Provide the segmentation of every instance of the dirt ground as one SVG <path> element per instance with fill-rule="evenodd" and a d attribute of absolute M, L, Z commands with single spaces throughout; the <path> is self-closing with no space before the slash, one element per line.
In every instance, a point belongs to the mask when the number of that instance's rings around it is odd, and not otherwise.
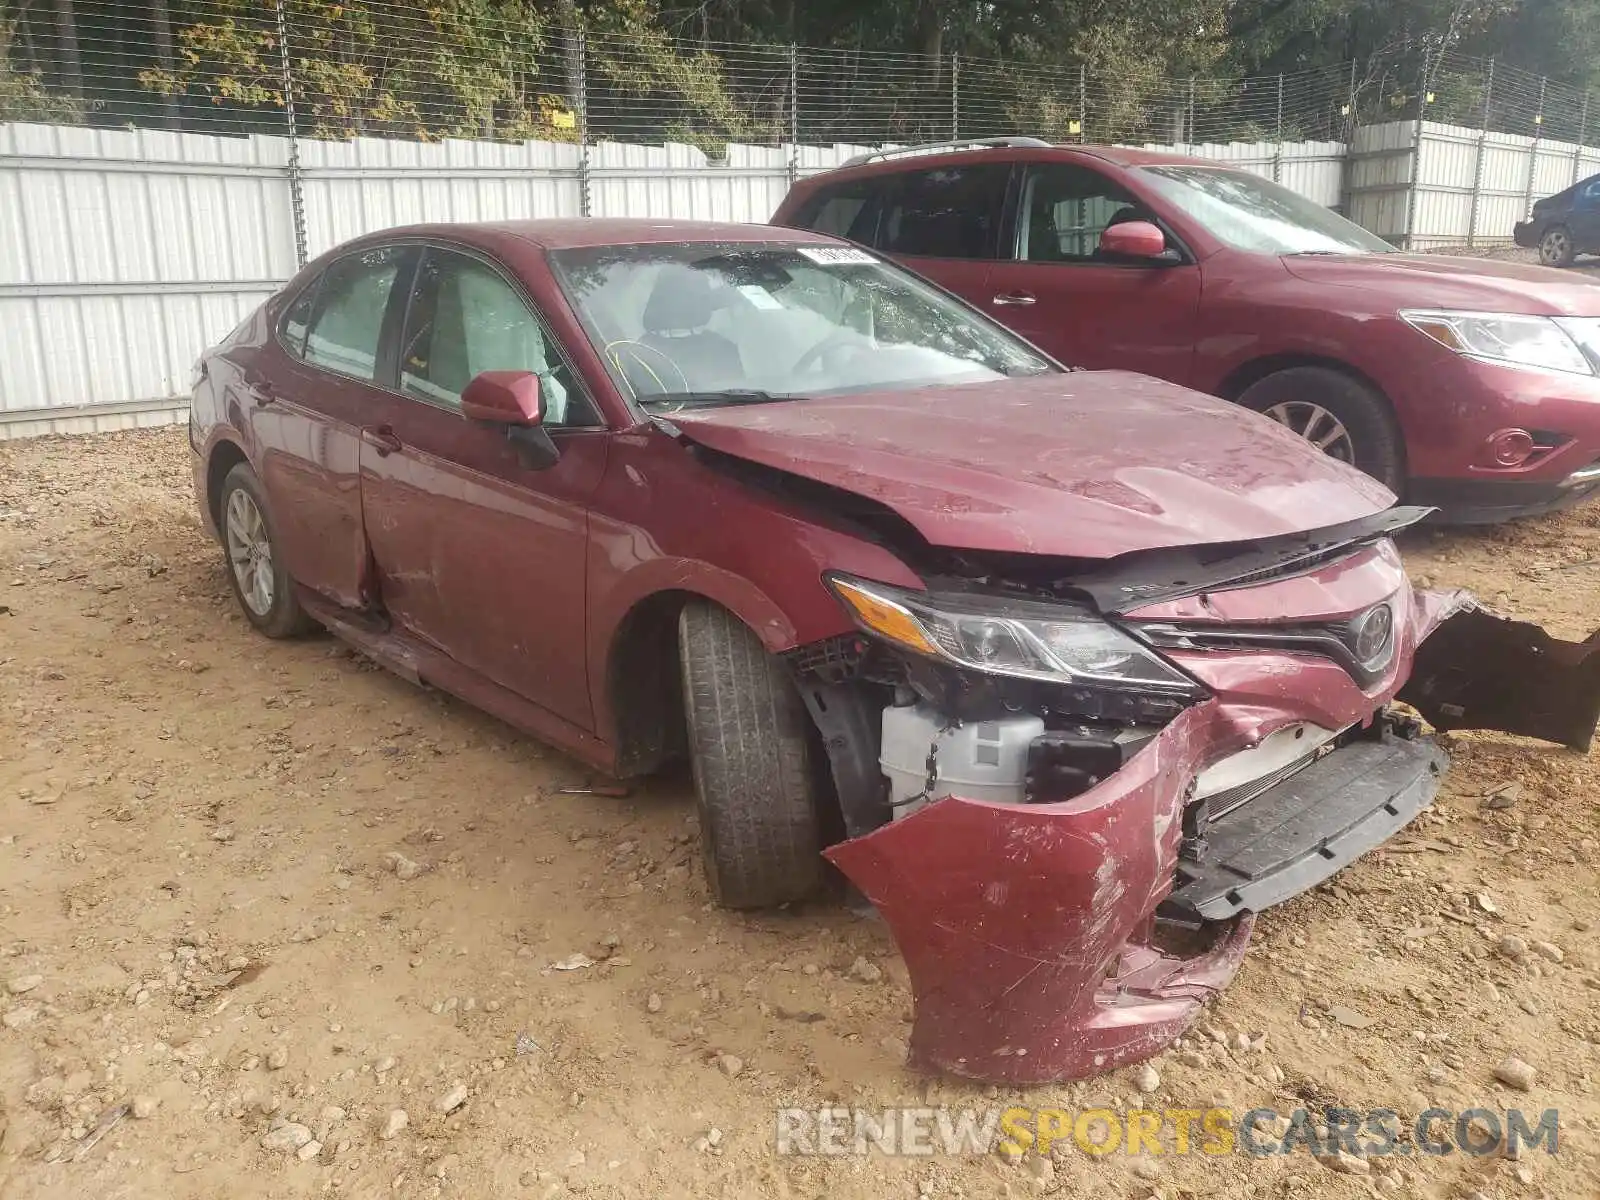
<path fill-rule="evenodd" d="M 1185 1197 L 1588 1197 L 1600 1194 L 1600 959 L 1593 930 L 1600 921 L 1600 758 L 1493 735 L 1446 737 L 1455 761 L 1440 799 L 1398 849 L 1369 855 L 1323 888 L 1264 916 L 1244 969 L 1183 1045 L 1158 1058 L 1154 1106 L 1324 1106 L 1560 1109 L 1560 1154 L 1375 1158 L 1364 1174 L 1343 1174 L 1310 1157 L 1089 1157 L 792 1158 L 773 1153 L 776 1105 L 1138 1105 L 1132 1069 L 1086 1084 L 1014 1092 L 915 1077 L 902 1064 L 911 995 L 883 925 L 829 904 L 786 915 L 735 916 L 711 907 L 700 876 L 690 786 L 675 778 L 618 800 L 555 795 L 583 769 L 466 707 L 374 669 L 328 638 L 273 644 L 251 633 L 228 594 L 220 551 L 203 538 L 191 501 L 185 434 L 177 430 L 0 445 L 0 1197 L 401 1196 L 983 1197 L 1036 1194 Z M 1600 624 L 1600 503 L 1573 514 L 1489 531 L 1419 533 L 1406 544 L 1412 572 L 1577 638 Z M 1497 1083 L 1493 1068 L 1512 1052 L 1538 1069 L 1526 1096 Z M 262 1147 L 286 1117 L 313 1130 L 318 1152 Z M 135 1109 L 95 1143 L 97 1118 L 124 1101 Z M 1499 949 L 1504 934 L 1542 943 L 1515 961 Z M 1510 807 L 1486 808 L 1484 795 L 1511 782 Z M 882 970 L 864 983 L 850 969 L 859 956 Z M 381 1136 L 395 1109 L 410 1119 L 394 1137 Z"/>

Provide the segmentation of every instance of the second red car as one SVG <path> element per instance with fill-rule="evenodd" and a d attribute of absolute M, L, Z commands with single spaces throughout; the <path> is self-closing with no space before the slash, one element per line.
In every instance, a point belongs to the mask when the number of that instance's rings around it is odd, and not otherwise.
<path fill-rule="evenodd" d="M 1374 475 L 1411 503 L 1436 506 L 1454 521 L 1483 522 L 1571 506 L 1600 488 L 1600 283 L 1586 277 L 1494 260 L 1397 253 L 1388 243 L 1313 201 L 1259 176 L 1207 160 L 1121 148 L 1053 146 L 1027 137 L 874 154 L 795 185 L 773 221 L 848 238 L 887 254 L 980 307 L 1064 362 L 1087 368 L 1137 370 L 1229 399 L 1276 419 L 1329 454 Z"/>

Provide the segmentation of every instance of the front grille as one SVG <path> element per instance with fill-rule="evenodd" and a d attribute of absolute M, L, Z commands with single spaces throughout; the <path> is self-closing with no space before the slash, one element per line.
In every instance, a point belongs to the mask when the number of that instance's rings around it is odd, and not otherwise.
<path fill-rule="evenodd" d="M 1348 620 L 1323 624 L 1269 624 L 1232 626 L 1219 624 L 1153 622 L 1128 624 L 1129 629 L 1157 648 L 1204 650 L 1270 650 L 1319 654 L 1337 661 L 1363 688 L 1376 683 L 1391 666 L 1399 639 L 1398 627 L 1403 616 L 1395 611 L 1391 601 L 1384 601 Z M 1357 658 L 1362 622 L 1380 607 L 1389 607 L 1389 627 L 1380 653 L 1365 662 Z"/>

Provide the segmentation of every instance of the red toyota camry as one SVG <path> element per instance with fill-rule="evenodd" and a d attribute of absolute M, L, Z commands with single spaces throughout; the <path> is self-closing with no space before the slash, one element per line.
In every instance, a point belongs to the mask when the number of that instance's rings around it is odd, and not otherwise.
<path fill-rule="evenodd" d="M 403 676 L 447 690 L 612 775 L 641 776 L 682 755 L 694 764 L 706 874 L 715 896 L 735 908 L 783 904 L 815 893 L 831 859 L 885 915 L 917 990 L 913 1061 L 969 1076 L 1027 1081 L 1089 1074 L 1160 1050 L 1241 961 L 1255 913 L 1311 886 L 1404 826 L 1432 798 L 1446 759 L 1422 725 L 1496 727 L 1587 746 L 1600 706 L 1600 655 L 1478 611 L 1467 597 L 1414 592 L 1390 538 L 1425 513 L 1262 415 L 1144 375 L 1069 370 L 961 302 L 863 249 L 812 233 L 753 226 L 576 221 L 397 229 L 340 246 L 309 266 L 200 362 L 190 419 L 196 493 L 248 622 L 272 638 L 323 626 Z"/>

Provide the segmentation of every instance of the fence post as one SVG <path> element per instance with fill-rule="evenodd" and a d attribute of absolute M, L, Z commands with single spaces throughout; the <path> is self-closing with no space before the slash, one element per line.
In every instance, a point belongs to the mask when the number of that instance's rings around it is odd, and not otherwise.
<path fill-rule="evenodd" d="M 1475 247 L 1480 210 L 1483 171 L 1486 139 L 1490 121 L 1492 93 L 1495 69 L 1495 58 L 1491 57 L 1488 62 L 1481 129 L 1477 140 L 1467 242 L 1469 248 Z"/>
<path fill-rule="evenodd" d="M 798 99 L 798 47 L 792 43 L 788 49 L 789 83 L 789 123 L 790 153 L 788 165 L 788 181 L 791 188 L 797 180 L 799 173 L 799 143 L 800 137 Z"/>
<path fill-rule="evenodd" d="M 1185 141 L 1192 146 L 1196 143 L 1195 127 L 1196 97 L 1196 76 L 1190 75 L 1188 93 L 1187 116 L 1185 131 Z"/>
<path fill-rule="evenodd" d="M 950 141 L 959 140 L 959 55 L 953 53 L 951 57 L 951 88 Z"/>
<path fill-rule="evenodd" d="M 1413 140 L 1411 168 L 1407 200 L 1404 240 L 1404 249 L 1415 250 L 1416 237 L 1415 228 L 1421 179 L 1421 157 L 1424 140 L 1423 136 L 1429 81 L 1429 63 L 1428 50 L 1424 46 L 1423 51 L 1417 103 L 1416 121 Z"/>
<path fill-rule="evenodd" d="M 1541 77 L 1539 101 L 1535 119 L 1535 130 L 1530 151 L 1530 157 L 1524 207 L 1522 216 L 1525 220 L 1532 206 L 1537 177 L 1538 157 L 1542 132 L 1543 112 L 1545 104 L 1547 85 L 1547 77 Z"/>
<path fill-rule="evenodd" d="M 1087 142 L 1087 100 L 1086 77 L 1086 64 L 1080 64 L 1078 89 L 1079 95 L 1079 140 L 1080 144 Z"/>
<path fill-rule="evenodd" d="M 584 217 L 592 216 L 590 168 L 590 144 L 588 120 L 586 33 L 580 29 L 575 32 L 574 60 L 576 120 L 580 151 L 578 165 L 580 215 Z"/>
<path fill-rule="evenodd" d="M 1277 147 L 1273 160 L 1273 181 L 1281 184 L 1284 131 L 1283 126 L 1284 92 L 1284 76 L 1280 73 L 1277 78 L 1276 123 Z"/>
<path fill-rule="evenodd" d="M 297 112 L 294 97 L 294 81 L 288 37 L 288 27 L 284 0 L 275 0 L 276 30 L 280 53 L 280 74 L 286 118 L 288 146 L 287 171 L 297 268 L 304 267 L 308 261 L 302 175 L 298 150 Z"/>
<path fill-rule="evenodd" d="M 1579 135 L 1573 158 L 1572 176 L 1571 183 L 1575 184 L 1579 181 L 1585 142 L 1588 132 L 1587 124 L 1589 109 L 1589 94 L 1587 89 L 1583 96 L 1581 108 Z"/>
<path fill-rule="evenodd" d="M 1350 64 L 1350 76 L 1348 97 L 1347 114 L 1348 118 L 1345 135 L 1347 146 L 1355 141 L 1355 136 L 1358 126 L 1357 103 L 1357 82 L 1358 60 L 1353 58 Z"/>

